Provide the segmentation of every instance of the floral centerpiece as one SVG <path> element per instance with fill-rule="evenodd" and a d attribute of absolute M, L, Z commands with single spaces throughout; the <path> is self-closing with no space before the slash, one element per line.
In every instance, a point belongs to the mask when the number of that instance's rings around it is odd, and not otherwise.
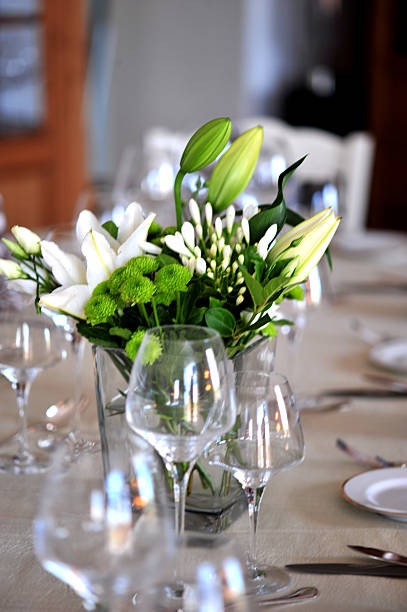
<path fill-rule="evenodd" d="M 0 272 L 24 290 L 34 294 L 37 308 L 45 307 L 68 315 L 77 321 L 77 331 L 96 345 L 125 349 L 131 366 L 146 329 L 165 324 L 194 324 L 214 328 L 222 335 L 229 357 L 243 351 L 256 335 L 274 336 L 276 332 L 276 307 L 284 299 L 302 299 L 301 284 L 326 251 L 339 223 L 331 209 L 326 209 L 305 221 L 285 206 L 283 191 L 285 183 L 304 158 L 295 163 L 279 176 L 277 195 L 273 203 L 236 210 L 233 203 L 250 181 L 261 148 L 263 133 L 260 125 L 250 129 L 237 138 L 224 153 L 230 137 L 232 124 L 228 118 L 218 118 L 204 125 L 191 137 L 183 153 L 174 186 L 174 195 L 177 225 L 163 229 L 156 221 L 154 212 L 144 218 L 142 207 L 134 202 L 128 206 L 119 225 L 110 221 L 101 225 L 91 211 L 83 210 L 77 219 L 76 234 L 83 258 L 63 251 L 55 242 L 44 240 L 27 228 L 15 226 L 10 230 L 16 240 L 2 239 L 11 252 L 12 259 L 0 259 Z M 209 179 L 197 181 L 196 192 L 186 205 L 181 198 L 181 183 L 188 173 L 197 173 L 217 160 Z M 286 223 L 295 226 L 280 237 L 280 233 Z"/>

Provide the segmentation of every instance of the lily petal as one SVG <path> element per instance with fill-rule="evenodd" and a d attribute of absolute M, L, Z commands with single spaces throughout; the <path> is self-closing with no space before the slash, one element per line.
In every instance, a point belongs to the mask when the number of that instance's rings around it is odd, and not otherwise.
<path fill-rule="evenodd" d="M 101 282 L 108 279 L 116 267 L 115 263 L 116 259 L 116 252 L 109 244 L 104 235 L 96 231 L 91 231 L 85 237 L 82 243 L 81 250 L 87 261 L 87 281 L 91 291 L 93 291 L 94 287 Z"/>
<path fill-rule="evenodd" d="M 91 291 L 88 285 L 78 284 L 80 285 L 72 285 L 69 287 L 60 287 L 56 289 L 51 293 L 42 295 L 39 302 L 40 306 L 44 306 L 75 317 L 81 318 L 85 318 L 84 313 L 85 306 L 91 295 Z"/>
<path fill-rule="evenodd" d="M 110 246 L 116 250 L 119 246 L 119 242 L 116 240 L 102 227 L 97 218 L 90 210 L 84 210 L 80 212 L 76 225 L 76 233 L 79 244 L 81 245 L 89 231 L 96 231 L 104 236 Z"/>
<path fill-rule="evenodd" d="M 131 235 L 143 221 L 144 218 L 142 206 L 136 202 L 132 202 L 126 209 L 119 227 L 117 239 L 120 244 L 124 243 Z"/>
<path fill-rule="evenodd" d="M 43 240 L 45 241 L 41 241 L 41 249 L 43 258 L 46 264 L 50 267 L 55 278 L 60 284 L 65 286 L 67 285 L 82 284 L 86 282 L 86 269 L 80 258 L 73 254 L 65 253 L 55 242 Z"/>
<path fill-rule="evenodd" d="M 162 249 L 156 245 L 152 243 L 145 241 L 143 241 L 139 243 L 141 247 L 144 252 L 147 253 L 154 255 L 159 255 L 162 251 Z"/>
<path fill-rule="evenodd" d="M 185 245 L 183 238 L 180 232 L 176 232 L 176 235 L 168 235 L 164 237 L 164 241 L 167 247 L 175 252 L 179 253 L 179 254 L 189 258 L 193 257 L 193 255 Z"/>
<path fill-rule="evenodd" d="M 118 248 L 116 262 L 116 267 L 119 267 L 127 263 L 132 257 L 136 257 L 143 254 L 143 250 L 141 246 L 142 243 L 146 242 L 149 228 L 156 215 L 155 213 L 150 213 L 144 221 L 138 226 L 124 243 Z"/>

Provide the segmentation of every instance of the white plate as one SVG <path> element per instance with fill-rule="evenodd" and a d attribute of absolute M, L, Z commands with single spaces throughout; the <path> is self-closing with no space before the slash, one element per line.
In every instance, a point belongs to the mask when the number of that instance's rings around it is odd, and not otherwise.
<path fill-rule="evenodd" d="M 370 362 L 377 366 L 382 367 L 397 372 L 407 374 L 407 339 L 400 338 L 381 342 L 373 346 L 370 351 L 369 356 Z"/>
<path fill-rule="evenodd" d="M 352 477 L 343 483 L 342 488 L 342 494 L 347 501 L 357 506 L 386 516 L 389 518 L 401 521 L 407 521 L 407 469 L 400 467 L 394 467 L 367 471 Z"/>
<path fill-rule="evenodd" d="M 406 246 L 406 237 L 396 232 L 369 230 L 361 232 L 343 233 L 335 236 L 334 245 L 344 254 L 363 256 L 377 256 L 391 252 L 395 249 Z"/>

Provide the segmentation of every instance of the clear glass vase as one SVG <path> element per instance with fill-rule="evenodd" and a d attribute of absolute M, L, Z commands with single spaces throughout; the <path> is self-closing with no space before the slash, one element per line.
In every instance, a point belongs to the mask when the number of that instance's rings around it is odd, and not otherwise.
<path fill-rule="evenodd" d="M 124 350 L 106 348 L 98 346 L 93 348 L 98 418 L 103 458 L 105 470 L 110 470 L 116 466 L 124 467 L 129 461 L 132 447 L 147 444 L 133 433 L 127 425 L 125 414 L 126 393 L 132 364 Z M 193 471 L 188 491 L 186 507 L 186 529 L 214 532 L 224 531 L 246 508 L 247 504 L 238 482 L 227 472 L 216 466 L 210 466 L 205 459 L 201 457 L 198 468 Z M 232 359 L 234 370 L 273 370 L 276 345 L 277 340 L 261 337 L 254 340 L 251 345 Z"/>

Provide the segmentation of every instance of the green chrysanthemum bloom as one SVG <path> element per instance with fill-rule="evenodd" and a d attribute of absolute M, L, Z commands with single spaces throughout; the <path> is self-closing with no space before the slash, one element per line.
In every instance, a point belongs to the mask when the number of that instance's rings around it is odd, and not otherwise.
<path fill-rule="evenodd" d="M 155 278 L 155 284 L 159 292 L 166 293 L 170 293 L 174 294 L 178 291 L 186 291 L 187 289 L 186 285 L 192 279 L 192 275 L 187 268 L 179 264 L 171 264 L 166 266 L 165 266 L 158 271 Z"/>
<path fill-rule="evenodd" d="M 156 288 L 151 280 L 146 277 L 140 276 L 139 277 L 135 276 L 127 279 L 120 288 L 120 297 L 125 302 L 132 305 L 139 303 L 140 304 L 148 303 L 151 299 L 155 292 Z"/>
<path fill-rule="evenodd" d="M 154 335 L 150 335 L 147 342 L 143 356 L 142 361 L 143 365 L 152 365 L 161 355 L 163 350 L 160 338 Z"/>
<path fill-rule="evenodd" d="M 117 301 L 110 295 L 105 294 L 103 295 L 97 295 L 90 298 L 85 306 L 85 314 L 87 321 L 94 325 L 106 322 L 115 312 L 118 307 Z"/>
<path fill-rule="evenodd" d="M 120 267 L 115 270 L 114 271 L 111 276 L 107 282 L 110 290 L 113 294 L 118 294 L 122 285 L 126 280 L 132 276 L 131 270 L 125 265 Z"/>
<path fill-rule="evenodd" d="M 92 293 L 92 298 L 93 296 L 102 295 L 108 293 L 109 289 L 109 281 L 103 281 L 97 285 L 94 289 Z"/>
<path fill-rule="evenodd" d="M 140 346 L 145 334 L 145 330 L 140 329 L 133 333 L 131 337 L 126 344 L 125 347 L 126 353 L 133 362 Z"/>
<path fill-rule="evenodd" d="M 142 275 L 146 275 L 150 274 L 158 269 L 159 265 L 155 258 L 147 255 L 143 255 L 130 259 L 126 265 L 126 269 L 127 267 L 131 273 L 130 276 Z"/>

